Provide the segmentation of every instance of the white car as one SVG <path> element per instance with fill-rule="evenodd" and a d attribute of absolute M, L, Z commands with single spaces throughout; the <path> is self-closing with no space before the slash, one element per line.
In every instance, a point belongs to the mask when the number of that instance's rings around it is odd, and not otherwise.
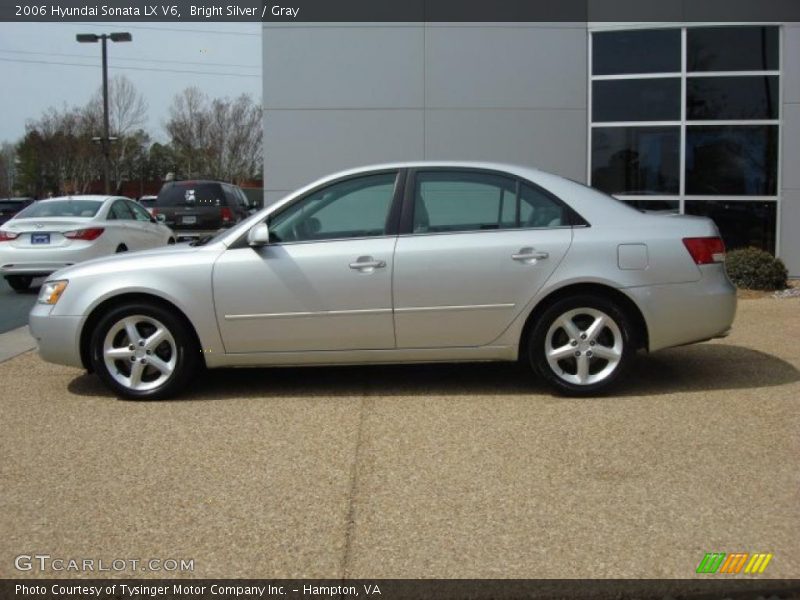
<path fill-rule="evenodd" d="M 48 275 L 60 269 L 80 262 L 121 252 L 149 249 L 174 243 L 176 239 L 171 229 L 153 218 L 142 206 L 127 198 L 114 196 L 84 195 L 41 200 L 29 206 L 0 227 L 0 273 L 16 291 L 25 291 L 35 277 Z"/>

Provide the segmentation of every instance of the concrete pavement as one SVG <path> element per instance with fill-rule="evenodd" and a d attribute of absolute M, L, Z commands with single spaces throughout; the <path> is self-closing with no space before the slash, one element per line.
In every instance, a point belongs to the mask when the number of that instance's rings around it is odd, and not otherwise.
<path fill-rule="evenodd" d="M 112 397 L 96 378 L 76 369 L 47 365 L 31 352 L 0 364 L 0 409 L 5 425 L 0 441 L 0 532 L 0 577 L 53 577 L 70 573 L 20 573 L 13 568 L 14 555 L 35 551 L 63 557 L 129 558 L 193 558 L 196 570 L 177 576 L 208 577 L 691 577 L 705 552 L 773 552 L 765 577 L 800 577 L 800 504 L 797 500 L 797 475 L 800 464 L 800 348 L 800 300 L 742 300 L 733 333 L 728 339 L 641 356 L 629 381 L 612 397 L 582 400 L 554 397 L 516 365 L 496 364 L 210 371 L 182 400 L 153 403 L 124 402 Z M 122 572 L 121 576 L 157 576 L 164 573 Z"/>

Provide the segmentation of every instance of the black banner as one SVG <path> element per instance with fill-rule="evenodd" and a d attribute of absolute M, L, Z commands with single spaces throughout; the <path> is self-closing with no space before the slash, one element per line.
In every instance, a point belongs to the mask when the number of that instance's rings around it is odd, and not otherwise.
<path fill-rule="evenodd" d="M 800 21 L 800 3 L 796 0 L 439 0 L 405 0 L 394 2 L 383 0 L 298 0 L 282 3 L 264 0 L 0 0 L 0 21 L 53 22 L 117 21 L 146 22 L 184 21 L 189 22 L 272 22 L 277 23 L 310 22 L 605 22 L 609 21 L 746 22 L 758 21 L 771 22 Z"/>
<path fill-rule="evenodd" d="M 502 580 L 383 579 L 301 580 L 256 580 L 166 579 L 128 580 L 118 579 L 0 580 L 0 598 L 7 600 L 230 600 L 298 599 L 309 600 L 361 598 L 388 600 L 436 599 L 441 600 L 472 599 L 477 600 L 510 599 L 590 599 L 594 600 L 655 599 L 662 600 L 666 598 L 701 600 L 722 599 L 739 600 L 761 598 L 773 600 L 791 600 L 800 598 L 800 580 L 734 579 L 723 576 L 714 576 L 707 579 L 677 580 L 610 580 Z"/>

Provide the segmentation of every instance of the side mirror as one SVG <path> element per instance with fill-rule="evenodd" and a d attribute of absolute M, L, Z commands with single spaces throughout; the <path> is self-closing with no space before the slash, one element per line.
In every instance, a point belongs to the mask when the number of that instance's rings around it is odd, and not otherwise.
<path fill-rule="evenodd" d="M 156 215 L 155 220 L 160 223 L 165 223 L 166 221 L 166 216 L 163 214 L 160 213 Z"/>
<path fill-rule="evenodd" d="M 247 238 L 248 244 L 252 247 L 260 247 L 269 244 L 269 232 L 267 224 L 262 222 L 258 224 L 249 230 Z"/>

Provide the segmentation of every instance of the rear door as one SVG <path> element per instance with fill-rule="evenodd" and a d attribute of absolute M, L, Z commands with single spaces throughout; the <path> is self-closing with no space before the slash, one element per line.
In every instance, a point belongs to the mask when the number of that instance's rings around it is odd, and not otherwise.
<path fill-rule="evenodd" d="M 395 252 L 393 287 L 397 348 L 467 347 L 491 344 L 510 324 L 549 277 L 567 252 L 572 240 L 569 209 L 559 200 L 540 188 L 495 172 L 463 169 L 430 169 L 411 172 L 406 188 L 401 230 Z"/>

